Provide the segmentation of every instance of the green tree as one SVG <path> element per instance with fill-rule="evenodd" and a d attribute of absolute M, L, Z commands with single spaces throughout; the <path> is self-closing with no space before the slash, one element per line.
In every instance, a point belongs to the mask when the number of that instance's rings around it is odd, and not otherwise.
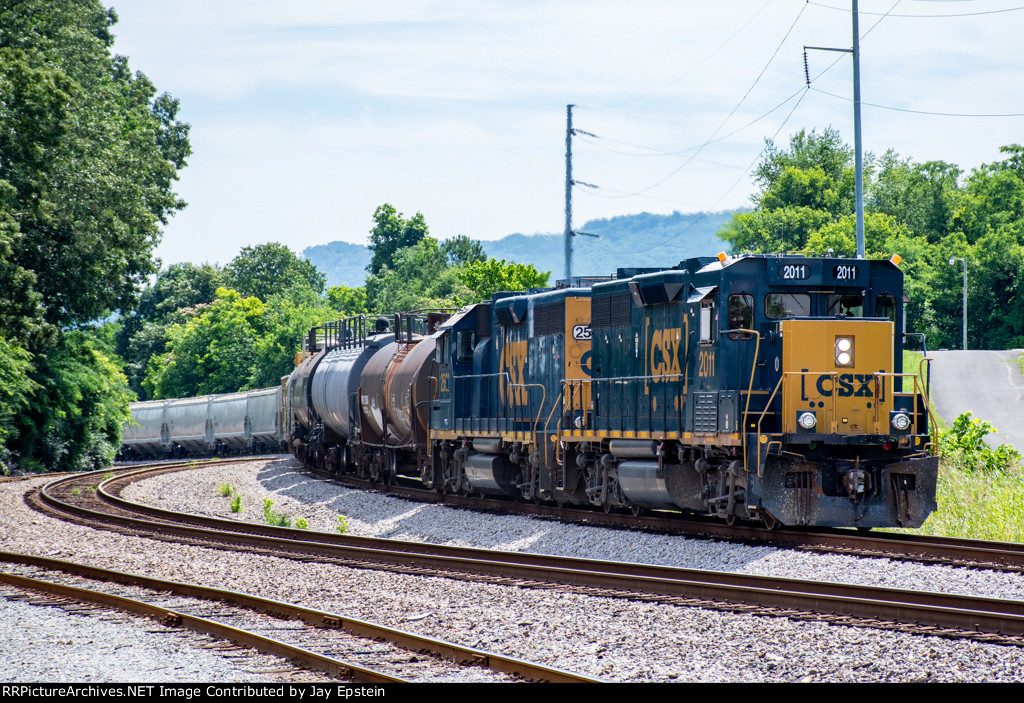
<path fill-rule="evenodd" d="M 362 314 L 369 312 L 366 289 L 362 287 L 350 287 L 342 285 L 329 287 L 326 294 L 328 306 L 333 310 L 337 312 L 339 317 L 344 317 Z"/>
<path fill-rule="evenodd" d="M 489 299 L 493 293 L 500 291 L 522 291 L 546 286 L 551 272 L 538 272 L 532 264 L 526 265 L 492 258 L 485 261 L 470 263 L 457 272 L 458 278 L 469 290 L 469 298 L 463 302 L 475 302 Z"/>
<path fill-rule="evenodd" d="M 217 299 L 210 305 L 194 311 L 186 322 L 173 325 L 167 333 L 167 353 L 151 357 L 143 384 L 150 396 L 156 398 L 186 397 L 207 394 L 233 392 L 246 386 L 253 374 L 256 357 L 256 347 L 264 330 L 263 316 L 266 306 L 255 297 L 243 297 L 236 291 L 222 288 L 217 290 Z"/>
<path fill-rule="evenodd" d="M 189 153 L 188 126 L 176 121 L 177 102 L 167 95 L 157 97 L 155 87 L 142 73 L 131 74 L 125 58 L 109 55 L 115 14 L 104 9 L 98 0 L 71 0 L 57 4 L 39 0 L 26 0 L 0 9 L 0 163 L 0 181 L 14 188 L 3 207 L 23 236 L 13 242 L 11 261 L 23 270 L 35 273 L 33 289 L 39 295 L 45 321 L 61 327 L 94 320 L 110 309 L 128 309 L 134 301 L 137 286 L 154 270 L 152 251 L 159 238 L 161 224 L 185 204 L 170 190 Z"/>
<path fill-rule="evenodd" d="M 272 296 L 296 287 L 308 289 L 318 295 L 323 293 L 326 283 L 325 277 L 310 261 L 300 258 L 286 246 L 279 243 L 269 243 L 245 248 L 224 268 L 229 286 L 246 297 L 255 297 L 265 302 Z"/>
<path fill-rule="evenodd" d="M 300 351 L 301 341 L 310 328 L 338 317 L 335 312 L 313 295 L 301 300 L 286 296 L 274 296 L 267 302 L 260 325 L 262 332 L 255 343 L 252 368 L 244 389 L 262 388 L 279 385 L 281 377 L 291 373 L 295 366 L 295 356 Z"/>
<path fill-rule="evenodd" d="M 178 263 L 170 266 L 159 273 L 154 283 L 143 290 L 137 308 L 120 319 L 116 339 L 116 350 L 123 360 L 130 387 L 142 400 L 149 397 L 142 385 L 150 357 L 165 353 L 167 332 L 173 324 L 184 321 L 183 310 L 212 303 L 216 297 L 216 290 L 224 284 L 225 274 L 218 267 L 207 264 Z"/>
<path fill-rule="evenodd" d="M 386 203 L 377 208 L 374 214 L 374 226 L 371 230 L 369 247 L 372 251 L 371 261 L 367 270 L 372 275 L 379 275 L 384 268 L 395 269 L 395 256 L 403 249 L 414 246 L 430 233 L 421 212 L 408 220 L 391 205 Z"/>
<path fill-rule="evenodd" d="M 34 356 L 35 368 L 28 379 L 36 388 L 27 407 L 16 419 L 14 430 L 15 438 L 7 444 L 18 458 L 21 468 L 32 470 L 95 470 L 110 464 L 119 446 L 121 427 L 129 417 L 128 408 L 131 394 L 110 350 L 95 338 L 73 330 L 63 335 L 47 354 Z"/>
<path fill-rule="evenodd" d="M 130 72 L 126 58 L 111 55 L 116 15 L 97 0 L 24 0 L 0 6 L 0 325 L 5 369 L 29 374 L 0 396 L 1 454 L 24 467 L 55 466 L 74 468 L 98 465 L 112 456 L 129 396 L 113 353 L 99 337 L 74 330 L 113 312 L 132 308 L 139 287 L 155 269 L 152 253 L 167 219 L 185 205 L 171 189 L 189 154 L 188 126 L 177 120 L 178 102 L 158 92 L 144 74 Z"/>
<path fill-rule="evenodd" d="M 403 248 L 396 253 L 391 266 L 386 266 L 377 274 L 368 275 L 366 281 L 366 294 L 371 309 L 382 313 L 404 311 L 443 306 L 443 300 L 454 294 L 457 282 L 436 239 L 424 237 L 414 245 Z"/>
<path fill-rule="evenodd" d="M 456 266 L 485 261 L 487 257 L 481 242 L 471 239 L 465 235 L 457 235 L 441 242 L 440 247 L 441 252 L 446 258 L 449 265 Z"/>
<path fill-rule="evenodd" d="M 28 411 L 33 395 L 40 386 L 30 378 L 34 370 L 31 353 L 0 334 L 0 473 L 7 474 L 12 464 L 12 456 L 7 446 L 19 436 L 18 419 Z"/>

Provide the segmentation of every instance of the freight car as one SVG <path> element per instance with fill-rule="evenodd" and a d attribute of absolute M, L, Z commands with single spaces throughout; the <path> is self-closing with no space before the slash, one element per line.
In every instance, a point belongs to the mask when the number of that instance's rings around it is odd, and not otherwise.
<path fill-rule="evenodd" d="M 121 458 L 133 458 L 159 456 L 179 457 L 196 454 L 259 453 L 281 451 L 285 446 L 281 423 L 281 387 L 275 387 L 244 392 L 179 399 L 148 401 L 130 404 L 133 421 L 122 428 L 122 443 L 120 454 Z"/>
<path fill-rule="evenodd" d="M 668 270 L 623 270 L 608 279 L 577 279 L 550 290 L 495 294 L 492 299 L 457 311 L 424 311 L 371 320 L 357 316 L 311 329 L 294 372 L 284 382 L 281 429 L 291 451 L 305 463 L 382 482 L 412 475 L 428 489 L 639 512 L 646 509 L 685 511 L 777 524 L 856 527 L 919 526 L 935 508 L 937 458 L 930 455 L 929 410 L 918 375 L 903 371 L 903 280 L 897 262 L 773 255 L 722 256 L 690 259 Z M 182 424 L 179 445 L 199 435 Z M 154 438 L 139 436 L 132 441 L 153 447 Z M 158 412 L 143 403 L 139 418 Z"/>

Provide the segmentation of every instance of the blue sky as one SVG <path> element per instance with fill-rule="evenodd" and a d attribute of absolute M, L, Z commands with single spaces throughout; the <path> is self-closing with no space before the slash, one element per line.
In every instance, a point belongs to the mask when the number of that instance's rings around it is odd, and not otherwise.
<path fill-rule="evenodd" d="M 711 211 L 747 205 L 753 189 L 750 173 L 768 137 L 783 145 L 794 130 L 836 127 L 852 145 L 851 62 L 845 54 L 808 52 L 812 91 L 804 85 L 804 46 L 851 47 L 849 0 L 611 1 L 410 1 L 119 0 L 115 50 L 181 102 L 180 118 L 192 124 L 193 153 L 177 187 L 190 206 L 171 220 L 157 253 L 165 262 L 228 262 L 244 246 L 279 240 L 295 249 L 336 240 L 365 243 L 375 207 L 387 201 L 408 215 L 422 211 L 433 235 L 492 239 L 514 232 L 558 232 L 564 224 L 565 105 L 575 103 L 574 126 L 599 136 L 575 139 L 574 177 L 601 188 L 575 188 L 574 222 L 637 212 Z M 1024 141 L 1024 118 L 941 117 L 904 111 L 974 114 L 1024 114 L 1024 60 L 1019 43 L 1024 17 L 1017 0 L 861 0 L 862 100 L 893 109 L 864 106 L 864 148 L 879 153 L 889 148 L 918 161 L 944 159 L 968 169 L 999 158 L 999 146 Z"/>

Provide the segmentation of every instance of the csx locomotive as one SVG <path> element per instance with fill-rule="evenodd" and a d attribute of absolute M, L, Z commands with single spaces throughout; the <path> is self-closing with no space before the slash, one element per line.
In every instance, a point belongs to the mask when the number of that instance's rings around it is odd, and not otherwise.
<path fill-rule="evenodd" d="M 613 278 L 576 280 L 554 289 L 528 293 L 503 293 L 455 312 L 409 313 L 387 320 L 347 319 L 310 330 L 301 362 L 285 382 L 281 424 L 290 449 L 305 462 L 386 482 L 400 475 L 416 476 L 433 491 L 502 495 L 515 499 L 630 510 L 669 509 L 784 525 L 918 527 L 935 508 L 937 458 L 930 455 L 928 406 L 917 376 L 903 371 L 903 278 L 896 261 L 767 255 L 724 256 L 691 259 L 667 270 L 622 270 Z"/>

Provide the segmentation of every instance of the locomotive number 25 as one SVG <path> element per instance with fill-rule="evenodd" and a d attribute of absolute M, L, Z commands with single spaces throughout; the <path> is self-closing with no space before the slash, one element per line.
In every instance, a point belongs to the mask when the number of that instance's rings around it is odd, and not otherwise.
<path fill-rule="evenodd" d="M 715 354 L 713 350 L 699 351 L 699 364 L 698 375 L 701 377 L 709 377 L 715 375 Z"/>

